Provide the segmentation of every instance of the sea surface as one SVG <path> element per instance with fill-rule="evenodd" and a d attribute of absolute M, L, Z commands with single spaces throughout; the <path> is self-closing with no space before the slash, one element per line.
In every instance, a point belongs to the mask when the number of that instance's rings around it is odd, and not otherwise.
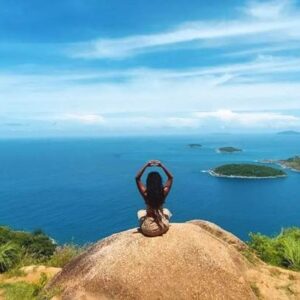
<path fill-rule="evenodd" d="M 203 219 L 211 221 L 232 232 L 247 241 L 249 232 L 260 232 L 266 234 L 274 234 L 280 232 L 281 228 L 289 226 L 300 226 L 300 173 L 288 171 L 288 178 L 268 179 L 232 179 L 212 177 L 204 171 L 222 164 L 232 162 L 252 162 L 264 159 L 281 159 L 300 154 L 300 135 L 227 135 L 216 134 L 188 137 L 144 137 L 57 139 L 28 139 L 0 140 L 0 224 L 10 226 L 15 229 L 26 230 L 42 229 L 59 243 L 72 242 L 82 244 L 92 242 L 111 234 L 137 226 L 136 211 L 144 207 L 144 203 L 137 190 L 134 178 L 139 168 L 149 159 L 160 159 L 174 175 L 174 184 L 165 204 L 173 213 L 172 222 L 182 222 L 194 219 Z M 242 148 L 244 152 L 231 154 L 216 153 L 216 147 L 231 146 Z M 202 148 L 189 148 L 188 143 L 202 143 Z"/>

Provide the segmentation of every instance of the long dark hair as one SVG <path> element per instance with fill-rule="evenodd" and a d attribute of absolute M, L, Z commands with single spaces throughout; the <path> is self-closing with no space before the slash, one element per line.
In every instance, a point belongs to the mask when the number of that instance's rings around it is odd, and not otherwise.
<path fill-rule="evenodd" d="M 155 210 L 160 209 L 163 204 L 165 200 L 163 189 L 162 177 L 159 173 L 154 171 L 149 173 L 146 181 L 146 185 L 147 197 L 145 197 L 145 201 L 147 205 L 151 208 Z"/>

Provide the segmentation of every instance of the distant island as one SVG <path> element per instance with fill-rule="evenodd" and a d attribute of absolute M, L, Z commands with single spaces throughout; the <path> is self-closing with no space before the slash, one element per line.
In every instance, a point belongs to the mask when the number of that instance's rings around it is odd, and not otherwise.
<path fill-rule="evenodd" d="M 255 179 L 285 177 L 286 173 L 283 171 L 272 167 L 264 166 L 253 164 L 227 164 L 218 167 L 209 171 L 210 175 L 218 177 L 235 178 L 244 178 Z"/>
<path fill-rule="evenodd" d="M 240 152 L 243 150 L 241 149 L 230 146 L 226 146 L 228 147 L 222 147 L 218 148 L 218 150 L 217 151 L 221 153 L 229 153 Z"/>
<path fill-rule="evenodd" d="M 191 148 L 198 148 L 202 147 L 202 145 L 198 143 L 192 143 L 187 145 Z"/>
<path fill-rule="evenodd" d="M 277 133 L 277 134 L 282 135 L 300 135 L 300 132 L 298 131 L 289 130 L 287 131 L 282 131 Z"/>

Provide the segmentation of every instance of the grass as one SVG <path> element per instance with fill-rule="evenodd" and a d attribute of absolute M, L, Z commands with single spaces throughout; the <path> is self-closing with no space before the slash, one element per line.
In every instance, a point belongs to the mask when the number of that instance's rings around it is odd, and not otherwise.
<path fill-rule="evenodd" d="M 5 297 L 6 300 L 21 300 L 19 299 L 26 300 L 30 300 L 37 299 L 38 291 L 35 285 L 24 282 L 16 282 L 18 283 L 8 284 L 0 284 L 0 288 L 4 289 L 4 293 Z"/>
<path fill-rule="evenodd" d="M 86 248 L 84 247 L 80 247 L 76 245 L 72 244 L 65 244 L 67 245 L 60 246 L 58 247 L 50 258 L 46 263 L 46 265 L 54 267 L 63 267 L 71 260 L 75 257 L 79 255 Z"/>
<path fill-rule="evenodd" d="M 47 278 L 46 274 L 42 273 L 39 282 L 36 284 L 24 282 L 8 283 L 0 284 L 0 288 L 4 289 L 4 293 L 5 297 L 6 300 L 20 300 L 20 299 L 24 300 L 47 299 L 42 296 L 42 290 L 47 282 L 48 278 Z"/>
<path fill-rule="evenodd" d="M 300 228 L 296 227 L 291 227 L 293 228 L 284 229 L 276 236 L 271 236 L 271 237 L 257 233 L 251 233 L 250 236 L 249 247 L 264 261 L 268 263 L 273 265 L 287 268 L 296 271 L 300 271 Z"/>
<path fill-rule="evenodd" d="M 3 289 L 4 291 L 5 300 L 46 300 L 51 299 L 55 296 L 60 294 L 60 289 L 45 290 L 44 288 L 48 281 L 46 274 L 42 273 L 40 277 L 39 282 L 35 284 L 35 283 L 20 282 L 10 283 L 0 283 L 0 289 Z"/>

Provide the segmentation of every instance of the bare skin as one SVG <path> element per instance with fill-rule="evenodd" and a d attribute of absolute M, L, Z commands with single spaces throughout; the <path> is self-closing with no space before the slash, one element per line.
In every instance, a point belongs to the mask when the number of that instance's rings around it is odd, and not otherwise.
<path fill-rule="evenodd" d="M 136 181 L 138 189 L 143 198 L 147 197 L 147 193 L 146 188 L 141 179 L 142 176 L 145 170 L 149 167 L 156 166 L 162 168 L 165 173 L 167 177 L 167 180 L 165 184 L 164 185 L 163 191 L 164 193 L 164 197 L 168 197 L 167 196 L 171 188 L 173 181 L 173 176 L 162 163 L 158 160 L 151 160 L 145 164 L 138 172 L 136 176 Z"/>

